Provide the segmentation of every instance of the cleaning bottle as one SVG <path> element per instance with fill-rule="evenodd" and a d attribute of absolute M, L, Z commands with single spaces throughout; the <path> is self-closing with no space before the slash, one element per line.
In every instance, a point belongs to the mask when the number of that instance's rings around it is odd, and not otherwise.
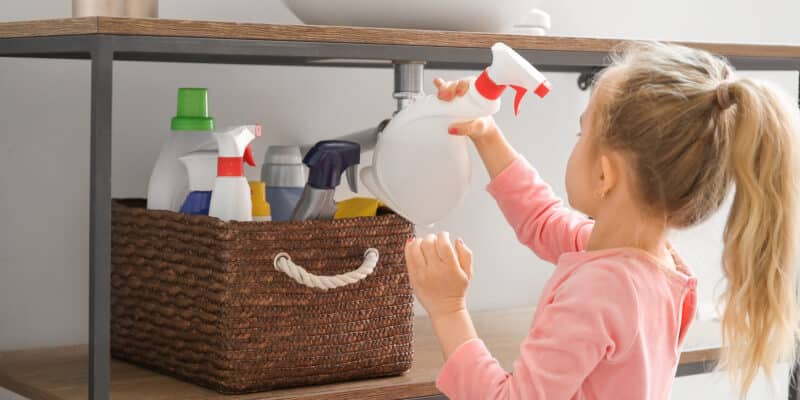
<path fill-rule="evenodd" d="M 210 203 L 209 215 L 227 221 L 252 221 L 252 204 L 250 187 L 244 173 L 243 163 L 247 162 L 250 166 L 255 166 L 250 144 L 252 140 L 261 135 L 261 125 L 246 125 L 232 128 L 222 132 L 215 132 L 218 145 L 217 176 L 215 180 Z"/>
<path fill-rule="evenodd" d="M 345 172 L 350 189 L 354 192 L 358 192 L 357 179 L 357 169 L 360 162 L 360 147 L 357 143 L 345 141 L 321 141 L 311 148 L 302 161 L 309 167 L 309 177 L 301 197 L 291 217 L 292 221 L 317 220 L 326 220 L 333 219 L 336 209 L 334 198 L 335 190 L 341 181 L 341 175 Z"/>
<path fill-rule="evenodd" d="M 266 200 L 266 186 L 265 182 L 259 181 L 250 181 L 249 183 L 251 191 L 252 211 L 253 221 L 260 222 L 265 222 L 272 221 L 270 204 Z"/>
<path fill-rule="evenodd" d="M 147 209 L 178 211 L 189 193 L 188 174 L 178 158 L 184 155 L 197 150 L 203 149 L 212 150 L 216 148 L 216 143 L 213 135 L 214 125 L 214 119 L 208 116 L 207 97 L 207 89 L 201 88 L 180 88 L 178 92 L 177 115 L 171 120 L 171 131 L 166 137 L 157 160 L 152 171 L 148 185 L 147 204 Z"/>
<path fill-rule="evenodd" d="M 261 175 L 262 180 L 270 187 L 267 193 L 267 200 L 270 205 L 273 221 L 289 221 L 292 214 L 301 196 L 306 182 L 301 152 L 299 146 L 269 146 L 265 154 Z"/>
<path fill-rule="evenodd" d="M 197 215 L 209 215 L 209 210 L 211 197 L 217 170 L 217 151 L 206 151 L 196 151 L 179 158 L 185 167 L 188 177 L 190 191 L 180 209 L 181 213 Z"/>
<path fill-rule="evenodd" d="M 362 197 L 356 197 L 336 203 L 336 212 L 333 219 L 343 219 L 365 217 L 373 217 L 377 215 L 378 211 L 384 204 L 377 199 Z"/>
<path fill-rule="evenodd" d="M 478 78 L 472 80 L 466 94 L 451 101 L 443 101 L 432 95 L 421 97 L 396 114 L 378 137 L 371 167 L 364 168 L 361 173 L 362 181 L 372 193 L 400 215 L 417 224 L 430 225 L 438 221 L 459 205 L 469 186 L 472 171 L 467 137 L 447 135 L 448 126 L 453 123 L 470 120 L 494 114 L 501 108 L 500 95 L 509 87 L 516 91 L 514 110 L 518 114 L 521 101 L 528 89 L 543 98 L 550 91 L 550 85 L 544 76 L 522 57 L 505 44 L 497 43 L 491 47 L 493 62 Z"/>

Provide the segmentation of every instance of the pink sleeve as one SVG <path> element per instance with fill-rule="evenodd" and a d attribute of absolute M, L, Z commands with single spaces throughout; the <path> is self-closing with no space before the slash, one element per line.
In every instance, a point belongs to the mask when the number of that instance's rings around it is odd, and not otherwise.
<path fill-rule="evenodd" d="M 542 259 L 555 264 L 562 253 L 584 250 L 594 223 L 584 216 L 563 206 L 562 202 L 553 192 L 549 185 L 545 183 L 531 165 L 520 156 L 509 166 L 493 179 L 486 189 L 494 197 L 509 223 L 515 231 L 519 241 L 530 248 Z"/>
<path fill-rule="evenodd" d="M 491 355 L 480 339 L 474 339 L 463 344 L 448 358 L 437 380 L 437 388 L 452 400 L 473 399 L 479 400 L 506 399 L 534 400 L 541 399 L 567 399 L 573 396 L 596 365 L 605 359 L 616 360 L 631 347 L 637 332 L 638 309 L 634 289 L 628 277 L 615 270 L 590 264 L 565 281 L 557 291 L 552 302 L 541 308 L 529 333 L 521 345 L 521 354 L 514 364 L 513 374 L 507 373 Z"/>

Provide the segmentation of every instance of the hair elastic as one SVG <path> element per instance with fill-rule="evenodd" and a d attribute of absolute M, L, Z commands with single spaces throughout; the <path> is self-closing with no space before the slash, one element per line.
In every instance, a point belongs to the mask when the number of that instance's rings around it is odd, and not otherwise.
<path fill-rule="evenodd" d="M 722 111 L 726 109 L 733 105 L 730 93 L 730 87 L 733 81 L 727 80 L 722 82 L 717 86 L 716 93 L 716 99 L 719 107 Z"/>

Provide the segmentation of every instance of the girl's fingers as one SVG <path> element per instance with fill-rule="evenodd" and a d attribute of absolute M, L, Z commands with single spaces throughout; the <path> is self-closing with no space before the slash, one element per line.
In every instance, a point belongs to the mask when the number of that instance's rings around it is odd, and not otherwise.
<path fill-rule="evenodd" d="M 434 79 L 434 83 L 438 90 L 437 97 L 442 100 L 449 101 L 466 94 L 470 86 L 470 80 L 446 81 L 440 78 Z"/>
<path fill-rule="evenodd" d="M 461 136 L 469 136 L 472 132 L 473 121 L 467 121 L 465 122 L 460 122 L 451 124 L 448 129 L 448 133 L 452 135 Z"/>
<path fill-rule="evenodd" d="M 443 82 L 439 87 L 439 91 L 437 95 L 439 99 L 446 101 L 450 101 L 454 98 L 455 90 L 455 83 L 451 82 Z"/>
<path fill-rule="evenodd" d="M 464 271 L 466 275 L 468 280 L 471 280 L 473 273 L 473 254 L 471 250 L 466 245 L 460 237 L 456 242 L 456 249 L 458 260 L 462 270 Z"/>
<path fill-rule="evenodd" d="M 415 238 L 411 238 L 407 243 L 405 247 L 405 253 L 407 265 L 409 272 L 412 276 L 416 276 L 420 271 L 425 268 L 425 260 L 419 245 L 421 240 Z"/>
<path fill-rule="evenodd" d="M 448 130 L 449 134 L 460 136 L 468 136 L 479 135 L 486 131 L 487 127 L 487 122 L 484 118 L 479 118 L 474 120 L 463 122 L 451 124 Z"/>
<path fill-rule="evenodd" d="M 462 96 L 466 94 L 468 90 L 470 85 L 469 81 L 465 80 L 459 80 L 456 86 L 456 95 L 458 96 Z"/>
<path fill-rule="evenodd" d="M 436 236 L 432 234 L 427 234 L 422 242 L 420 246 L 427 265 L 434 262 L 438 261 L 439 257 L 436 248 Z"/>
<path fill-rule="evenodd" d="M 451 266 L 457 266 L 457 259 L 450 240 L 450 236 L 448 232 L 442 230 L 437 236 L 437 251 L 440 258 L 446 265 Z"/>

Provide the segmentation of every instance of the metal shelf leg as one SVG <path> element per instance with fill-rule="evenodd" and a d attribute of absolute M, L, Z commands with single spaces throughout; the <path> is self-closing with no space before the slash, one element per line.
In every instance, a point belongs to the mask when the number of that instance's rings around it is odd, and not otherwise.
<path fill-rule="evenodd" d="M 110 365 L 110 275 L 111 215 L 111 141 L 113 51 L 111 37 L 97 36 L 91 55 L 91 100 L 90 223 L 89 345 L 89 399 L 94 400 L 109 399 Z"/>

